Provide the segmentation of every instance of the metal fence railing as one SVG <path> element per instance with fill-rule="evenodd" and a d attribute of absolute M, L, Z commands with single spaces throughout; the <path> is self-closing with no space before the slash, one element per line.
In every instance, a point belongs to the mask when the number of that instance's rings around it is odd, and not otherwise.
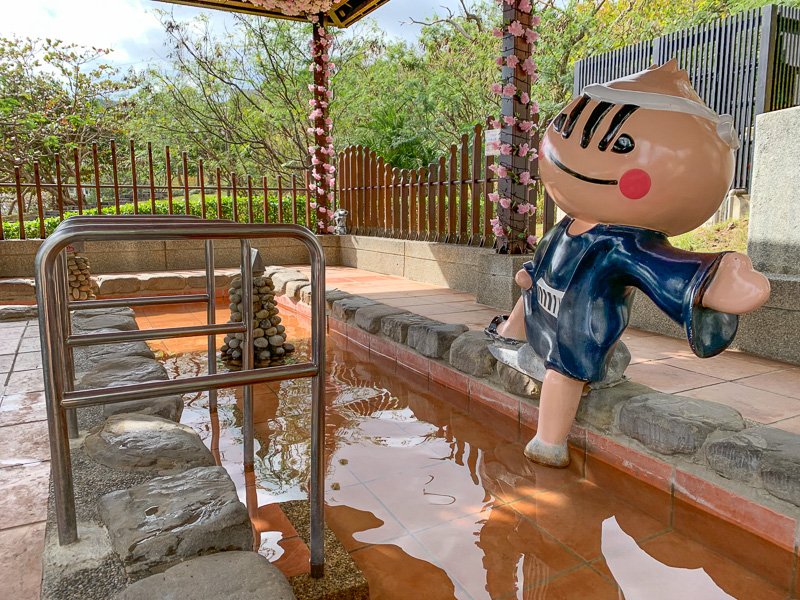
<path fill-rule="evenodd" d="M 754 145 L 756 115 L 774 110 L 800 105 L 800 9 L 783 6 L 768 5 L 592 57 L 577 62 L 575 66 L 574 92 L 577 96 L 587 84 L 600 83 L 634 73 L 655 64 L 663 64 L 674 57 L 689 76 L 700 97 L 715 111 L 733 115 L 742 146 L 737 153 L 733 189 L 749 189 Z"/>
<path fill-rule="evenodd" d="M 325 282 L 325 260 L 323 250 L 315 235 L 305 227 L 294 225 L 239 224 L 224 220 L 205 220 L 183 216 L 93 217 L 67 219 L 44 241 L 37 254 L 35 272 L 45 393 L 47 409 L 56 515 L 60 544 L 68 544 L 78 540 L 69 438 L 77 434 L 76 408 L 208 390 L 211 411 L 215 408 L 215 391 L 224 387 L 243 386 L 243 425 L 245 469 L 252 469 L 254 462 L 254 425 L 252 384 L 303 377 L 312 377 L 311 466 L 310 488 L 311 524 L 310 544 L 312 576 L 322 577 L 324 562 L 324 476 Z M 244 282 L 252 279 L 250 239 L 291 238 L 303 242 L 310 254 L 312 294 L 311 345 L 311 362 L 254 369 L 253 344 L 253 311 L 242 311 L 243 321 L 239 323 L 216 324 L 214 317 L 215 291 L 213 239 L 238 239 L 241 243 L 241 271 Z M 66 292 L 66 247 L 78 241 L 205 240 L 206 274 L 206 294 L 85 301 L 71 301 Z M 170 380 L 107 388 L 75 391 L 72 349 L 80 346 L 208 335 L 208 375 L 186 379 Z M 70 309 L 174 304 L 199 301 L 207 302 L 209 324 L 138 331 L 73 334 L 70 325 Z M 242 333 L 243 367 L 239 372 L 216 373 L 216 334 Z M 252 286 L 242 285 L 243 305 L 252 305 Z"/>

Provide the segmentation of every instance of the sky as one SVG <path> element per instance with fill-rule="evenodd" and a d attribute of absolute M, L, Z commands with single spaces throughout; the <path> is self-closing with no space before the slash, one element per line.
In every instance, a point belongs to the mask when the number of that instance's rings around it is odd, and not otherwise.
<path fill-rule="evenodd" d="M 16 2 L 0 0 L 0 35 L 7 37 L 14 35 L 22 37 L 49 37 L 83 45 L 114 49 L 109 61 L 120 67 L 143 66 L 148 60 L 157 59 L 165 53 L 163 43 L 165 35 L 154 13 L 155 9 L 172 10 L 179 19 L 189 18 L 204 11 L 181 6 L 148 0 L 27 0 Z M 454 9 L 459 6 L 458 0 L 392 0 L 369 15 L 390 35 L 413 39 L 419 34 L 419 26 L 402 23 L 410 18 L 423 20 L 437 10 L 442 13 L 441 6 L 447 6 Z M 232 17 L 220 11 L 209 11 L 216 28 L 232 22 Z"/>

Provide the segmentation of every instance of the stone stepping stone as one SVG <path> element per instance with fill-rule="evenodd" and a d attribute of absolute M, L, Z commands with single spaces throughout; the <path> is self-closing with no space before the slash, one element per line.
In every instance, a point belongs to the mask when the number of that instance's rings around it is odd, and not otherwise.
<path fill-rule="evenodd" d="M 456 339 L 469 330 L 467 325 L 438 323 L 434 322 L 411 325 L 408 330 L 407 339 L 407 344 L 424 356 L 431 358 L 443 358 L 449 351 L 451 346 Z"/>
<path fill-rule="evenodd" d="M 413 325 L 428 323 L 442 323 L 426 317 L 412 313 L 405 314 L 390 315 L 383 318 L 381 324 L 381 330 L 383 334 L 399 344 L 405 344 L 407 340 L 408 329 Z"/>
<path fill-rule="evenodd" d="M 117 309 L 87 309 L 73 312 L 72 317 L 72 322 L 73 330 L 77 333 L 85 333 L 105 329 L 115 329 L 123 331 L 133 331 L 139 329 L 135 319 L 135 314 L 132 309 L 126 308 L 119 308 Z"/>
<path fill-rule="evenodd" d="M 163 572 L 138 581 L 116 596 L 114 600 L 220 600 L 224 599 L 247 600 L 295 600 L 295 596 L 289 583 L 281 571 L 262 556 L 254 552 L 231 551 L 192 559 L 170 568 Z"/>
<path fill-rule="evenodd" d="M 355 323 L 359 328 L 372 334 L 378 333 L 381 329 L 382 322 L 385 317 L 403 314 L 409 314 L 409 311 L 399 308 L 383 304 L 367 306 L 358 309 L 355 314 Z"/>
<path fill-rule="evenodd" d="M 494 370 L 497 361 L 488 348 L 494 342 L 481 331 L 468 331 L 460 336 L 452 343 L 449 354 L 449 361 L 452 366 L 461 371 L 470 375 L 481 377 L 489 377 Z"/>
<path fill-rule="evenodd" d="M 652 450 L 666 455 L 685 454 L 694 454 L 701 448 L 711 434 L 716 431 L 738 432 L 745 428 L 745 422 L 738 411 L 728 406 L 704 400 L 661 393 L 653 393 L 633 398 L 621 408 L 618 419 L 618 425 L 621 432 L 639 441 Z"/>
<path fill-rule="evenodd" d="M 223 467 L 200 467 L 179 474 L 156 478 L 127 490 L 116 491 L 102 497 L 99 504 L 100 515 L 108 530 L 113 548 L 129 574 L 141 576 L 158 571 L 193 557 L 224 551 L 236 550 L 251 551 L 254 546 L 252 527 L 245 505 L 239 501 L 235 485 Z M 243 572 L 229 572 L 226 579 L 245 577 Z"/>
<path fill-rule="evenodd" d="M 94 428 L 87 436 L 84 443 L 84 449 L 92 459 L 112 469 L 130 471 L 156 471 L 161 474 L 172 474 L 194 468 L 215 465 L 214 457 L 197 433 L 190 427 L 159 417 L 140 414 L 119 414 L 109 418 L 102 424 Z"/>

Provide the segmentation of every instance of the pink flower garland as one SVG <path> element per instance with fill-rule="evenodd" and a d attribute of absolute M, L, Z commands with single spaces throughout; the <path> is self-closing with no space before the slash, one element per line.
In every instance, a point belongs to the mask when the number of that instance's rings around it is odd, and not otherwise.
<path fill-rule="evenodd" d="M 329 117 L 324 120 L 325 128 L 311 127 L 306 131 L 313 137 L 325 136 L 326 145 L 311 145 L 308 149 L 311 154 L 312 170 L 311 175 L 312 179 L 308 186 L 317 200 L 309 203 L 310 208 L 318 211 L 317 228 L 333 234 L 334 228 L 330 222 L 335 212 L 327 205 L 336 182 L 334 174 L 336 170 L 334 165 L 320 160 L 319 155 L 327 155 L 332 159 L 335 155 L 332 133 L 333 121 Z M 325 72 L 325 81 L 328 81 L 335 68 L 335 64 L 330 61 L 329 50 L 334 38 L 319 22 L 319 18 L 315 15 L 310 18 L 319 35 L 319 42 L 309 41 L 313 59 L 309 67 L 310 71 Z M 315 121 L 323 116 L 333 95 L 331 90 L 321 85 L 309 84 L 308 88 L 315 96 L 308 102 L 312 109 L 308 116 L 310 120 Z"/>
<path fill-rule="evenodd" d="M 287 16 L 314 15 L 322 13 L 326 13 L 331 10 L 333 4 L 333 0 L 248 0 L 253 4 L 264 7 L 268 10 L 276 10 Z"/>
<path fill-rule="evenodd" d="M 493 28 L 493 36 L 502 39 L 506 32 L 530 45 L 532 53 L 535 49 L 535 42 L 540 35 L 533 28 L 525 28 L 520 21 L 515 20 L 504 29 Z M 539 110 L 538 102 L 531 99 L 528 93 L 519 91 L 512 83 L 493 83 L 490 88 L 492 93 L 504 97 L 513 97 L 518 96 L 522 104 L 526 105 L 531 114 L 537 114 Z M 495 60 L 497 65 L 520 70 L 527 75 L 533 84 L 538 78 L 537 70 L 538 66 L 531 55 L 521 62 L 516 56 L 499 57 Z M 537 150 L 526 143 L 518 145 L 504 144 L 493 142 L 494 149 L 505 155 L 516 155 L 534 160 L 538 158 Z M 518 203 L 509 198 L 502 197 L 497 193 L 490 193 L 489 200 L 506 208 L 510 207 L 519 214 L 535 215 L 536 206 L 529 203 Z M 535 122 L 521 119 L 516 116 L 505 116 L 500 120 L 496 119 L 492 121 L 493 128 L 510 127 L 518 127 L 522 132 L 529 133 L 536 128 Z M 530 172 L 513 173 L 501 165 L 494 165 L 489 168 L 496 173 L 499 178 L 511 177 L 515 183 L 534 187 L 535 181 Z M 516 5 L 517 9 L 525 13 L 530 13 L 532 9 L 532 0 L 495 0 L 500 4 Z M 507 236 L 510 232 L 496 218 L 491 220 L 493 233 L 497 236 Z M 539 26 L 542 18 L 538 15 L 532 15 L 532 27 Z M 539 240 L 535 235 L 528 235 L 526 240 L 531 247 Z"/>

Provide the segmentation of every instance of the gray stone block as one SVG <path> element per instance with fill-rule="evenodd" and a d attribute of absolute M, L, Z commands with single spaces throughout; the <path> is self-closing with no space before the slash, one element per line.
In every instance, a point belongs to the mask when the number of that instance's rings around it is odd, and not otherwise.
<path fill-rule="evenodd" d="M 407 310 L 402 309 L 382 304 L 374 304 L 376 305 L 365 306 L 356 310 L 355 315 L 355 322 L 358 327 L 372 334 L 378 333 L 381 329 L 382 320 L 387 316 L 405 314 L 410 314 Z"/>
<path fill-rule="evenodd" d="M 120 414 L 111 417 L 88 434 L 84 443 L 84 449 L 92 459 L 112 469 L 130 471 L 154 471 L 163 475 L 181 472 L 192 468 L 215 465 L 214 458 L 197 433 L 190 427 L 159 417 L 140 414 Z"/>
<path fill-rule="evenodd" d="M 448 352 L 452 344 L 459 336 L 468 331 L 467 325 L 436 323 L 422 323 L 409 326 L 407 337 L 407 345 L 415 349 L 421 354 L 430 358 L 443 358 Z"/>
<path fill-rule="evenodd" d="M 632 398 L 646 394 L 655 393 L 653 389 L 638 383 L 628 381 L 609 388 L 590 389 L 581 400 L 577 414 L 577 420 L 590 424 L 602 431 L 607 432 L 611 430 L 615 423 L 616 415 L 619 406 L 627 402 Z"/>
<path fill-rule="evenodd" d="M 707 464 L 719 474 L 729 479 L 741 481 L 754 485 L 761 485 L 772 495 L 800 507 L 800 435 L 766 426 L 745 430 L 723 439 L 709 443 L 704 451 Z"/>
<path fill-rule="evenodd" d="M 99 288 L 100 295 L 106 296 L 138 292 L 141 288 L 141 282 L 137 275 L 102 275 L 96 278 Z"/>
<path fill-rule="evenodd" d="M 186 277 L 182 275 L 174 274 L 152 273 L 139 276 L 142 290 L 157 291 L 170 291 L 183 290 L 187 285 Z"/>
<path fill-rule="evenodd" d="M 508 392 L 520 396 L 532 399 L 539 399 L 541 390 L 541 384 L 531 377 L 501 362 L 496 362 L 496 368 L 502 387 Z"/>
<path fill-rule="evenodd" d="M 710 434 L 716 431 L 730 431 L 737 432 L 745 429 L 745 423 L 740 413 L 731 407 L 703 400 L 660 393 L 653 393 L 633 398 L 620 409 L 617 425 L 621 432 L 639 441 L 652 450 L 666 455 L 683 454 L 695 454 L 703 445 Z"/>
<path fill-rule="evenodd" d="M 19 305 L 9 305 L 0 307 L 0 322 L 33 319 L 38 319 L 38 306 Z"/>
<path fill-rule="evenodd" d="M 304 288 L 309 288 L 310 291 L 311 283 L 307 280 L 295 280 L 286 283 L 284 294 L 288 297 L 298 300 L 301 298 L 301 293 Z"/>
<path fill-rule="evenodd" d="M 358 309 L 368 306 L 373 306 L 379 304 L 378 302 L 361 296 L 349 296 L 333 302 L 331 314 L 335 318 L 344 322 L 352 322 Z"/>
<path fill-rule="evenodd" d="M 88 310 L 75 311 L 72 315 L 72 324 L 74 332 L 80 332 L 85 333 L 105 329 L 114 329 L 122 331 L 131 331 L 138 330 L 138 328 L 133 311 L 129 309 L 125 309 L 112 312 L 106 309 L 92 309 Z"/>
<path fill-rule="evenodd" d="M 159 477 L 129 489 L 113 492 L 102 497 L 99 504 L 100 517 L 108 529 L 113 548 L 130 575 L 145 575 L 196 556 L 231 550 L 252 551 L 254 541 L 251 524 L 246 507 L 239 501 L 235 486 L 223 467 L 200 467 L 175 475 Z"/>
<path fill-rule="evenodd" d="M 176 422 L 180 421 L 184 406 L 183 398 L 179 395 L 165 396 L 103 405 L 103 416 L 108 417 L 116 414 L 127 413 L 137 413 L 156 416 Z"/>
<path fill-rule="evenodd" d="M 333 289 L 331 290 L 327 290 L 325 295 L 327 308 L 328 311 L 332 311 L 334 302 L 351 296 L 351 294 L 347 292 L 337 289 Z"/>
<path fill-rule="evenodd" d="M 797 191 L 800 187 L 800 171 L 796 168 L 800 161 L 800 138 L 795 134 L 800 126 L 800 107 L 796 107 L 757 115 L 751 186 L 751 207 L 748 237 L 748 254 L 757 270 L 773 273 L 800 275 L 800 264 L 797 260 L 797 250 L 800 245 L 800 204 L 796 201 Z"/>
<path fill-rule="evenodd" d="M 255 552 L 231 551 L 195 558 L 179 564 L 159 573 L 138 581 L 116 596 L 115 600 L 255 600 L 296 600 L 292 588 L 282 572 L 264 557 Z"/>
<path fill-rule="evenodd" d="M 289 282 L 298 281 L 303 281 L 307 282 L 309 281 L 307 277 L 298 271 L 289 269 L 285 269 L 272 276 L 273 285 L 276 293 L 286 294 L 286 287 Z"/>
<path fill-rule="evenodd" d="M 167 373 L 163 366 L 155 360 L 139 356 L 130 356 L 111 360 L 105 360 L 99 363 L 82 377 L 76 387 L 81 389 L 114 387 L 169 379 Z"/>
<path fill-rule="evenodd" d="M 405 344 L 406 343 L 409 326 L 426 323 L 441 323 L 419 315 L 411 313 L 407 314 L 402 314 L 386 316 L 382 320 L 381 329 L 382 333 L 397 343 Z"/>
<path fill-rule="evenodd" d="M 496 358 L 489 352 L 489 345 L 493 342 L 482 331 L 467 331 L 453 341 L 449 353 L 449 361 L 451 365 L 460 371 L 478 377 L 488 377 L 493 371 L 497 362 Z"/>
<path fill-rule="evenodd" d="M 0 301 L 13 301 L 35 300 L 36 294 L 35 285 L 33 279 L 25 279 L 20 278 L 16 279 L 8 279 L 0 280 Z"/>

